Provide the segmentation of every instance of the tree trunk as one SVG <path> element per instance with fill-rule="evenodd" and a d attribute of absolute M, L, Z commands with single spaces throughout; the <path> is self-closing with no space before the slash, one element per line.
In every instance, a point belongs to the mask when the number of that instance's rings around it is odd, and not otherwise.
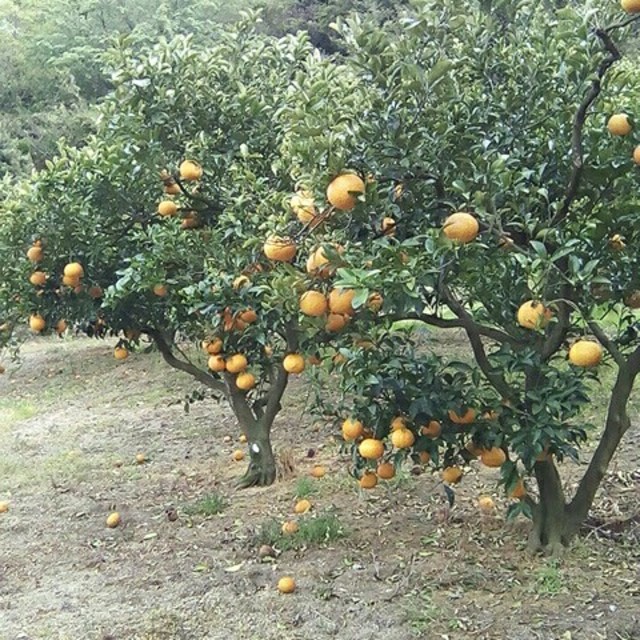
<path fill-rule="evenodd" d="M 543 551 L 546 555 L 558 556 L 568 544 L 571 538 L 567 534 L 567 515 L 565 499 L 560 478 L 556 466 L 552 459 L 536 462 L 535 473 L 540 495 L 539 503 L 533 506 L 532 514 L 533 518 L 533 525 L 529 537 L 529 549 L 533 552 Z"/>
<path fill-rule="evenodd" d="M 245 488 L 253 486 L 267 486 L 273 484 L 276 478 L 276 464 L 270 440 L 270 431 L 271 425 L 264 420 L 254 420 L 248 423 L 241 423 L 241 427 L 247 438 L 250 456 L 250 463 L 244 475 L 239 479 L 237 484 L 238 488 Z"/>

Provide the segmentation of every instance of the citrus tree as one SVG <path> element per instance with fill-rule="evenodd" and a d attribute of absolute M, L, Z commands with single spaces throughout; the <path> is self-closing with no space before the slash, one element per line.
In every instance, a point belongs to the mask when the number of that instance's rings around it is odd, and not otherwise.
<path fill-rule="evenodd" d="M 580 529 L 608 466 L 630 422 L 627 405 L 640 365 L 637 309 L 640 305 L 640 219 L 637 215 L 640 139 L 634 131 L 640 85 L 635 61 L 624 62 L 620 45 L 639 16 L 640 5 L 630 0 L 558 8 L 522 0 L 515 2 L 425 3 L 394 26 L 381 27 L 357 17 L 338 25 L 349 53 L 339 66 L 330 61 L 308 65 L 299 89 L 309 100 L 291 107 L 284 146 L 294 176 L 310 190 L 327 194 L 334 207 L 325 217 L 322 238 L 344 247 L 334 286 L 354 290 L 354 307 L 364 304 L 373 290 L 385 299 L 376 321 L 382 327 L 401 319 L 465 334 L 474 356 L 474 365 L 453 362 L 465 389 L 455 400 L 427 375 L 423 381 L 392 357 L 378 361 L 375 368 L 344 367 L 342 381 L 345 397 L 354 399 L 352 412 L 344 405 L 346 438 L 353 441 L 360 467 L 375 469 L 381 458 L 399 451 L 426 451 L 445 468 L 443 478 L 453 484 L 463 475 L 459 463 L 479 455 L 486 465 L 499 468 L 506 491 L 518 500 L 510 511 L 533 517 L 531 548 L 554 552 L 564 547 Z M 589 427 L 586 420 L 593 384 L 605 383 L 611 396 L 603 430 L 574 496 L 566 496 L 556 464 L 566 458 L 577 459 Z M 348 182 L 358 204 L 350 209 L 331 196 L 337 178 Z M 379 403 L 381 386 L 400 390 Z M 524 484 L 527 476 L 536 478 L 537 492 Z M 446 361 L 460 359 L 440 348 Z"/>
<path fill-rule="evenodd" d="M 304 36 L 280 40 L 260 36 L 247 26 L 253 18 L 220 35 L 212 48 L 195 47 L 187 37 L 156 45 L 153 49 L 137 54 L 127 47 L 111 52 L 113 94 L 104 104 L 95 135 L 82 148 L 61 147 L 59 156 L 29 181 L 9 189 L 2 205 L 2 225 L 0 225 L 0 314 L 5 329 L 28 324 L 32 332 L 64 334 L 74 329 L 96 336 L 119 336 L 114 358 L 125 361 L 131 352 L 150 339 L 169 365 L 190 375 L 218 396 L 227 398 L 249 442 L 251 460 L 242 486 L 273 483 L 277 471 L 269 437 L 290 374 L 300 374 L 308 362 L 302 354 L 334 331 L 324 316 L 330 301 L 321 295 L 298 299 L 306 290 L 305 275 L 290 264 L 297 257 L 296 237 L 275 237 L 272 229 L 285 227 L 288 236 L 297 236 L 297 242 L 304 243 L 305 225 L 296 218 L 308 216 L 310 204 L 291 198 L 295 186 L 281 161 L 282 128 L 277 113 L 289 98 L 290 85 L 305 59 L 313 53 Z M 349 311 L 349 300 L 342 300 L 338 291 L 330 303 Z M 5 346 L 20 332 L 2 333 Z M 346 324 L 348 317 L 336 314 L 330 322 Z M 319 256 L 318 264 L 327 270 L 327 259 Z"/>

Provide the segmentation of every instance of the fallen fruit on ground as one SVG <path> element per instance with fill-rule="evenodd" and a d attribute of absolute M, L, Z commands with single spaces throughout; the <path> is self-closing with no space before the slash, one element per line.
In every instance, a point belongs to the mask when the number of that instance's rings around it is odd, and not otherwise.
<path fill-rule="evenodd" d="M 296 588 L 296 584 L 294 578 L 289 576 L 286 576 L 279 579 L 277 587 L 279 592 L 285 594 L 289 594 L 294 592 Z"/>
<path fill-rule="evenodd" d="M 293 521 L 285 521 L 282 526 L 282 533 L 286 535 L 290 535 L 295 533 L 299 530 L 299 526 L 297 522 Z"/>
<path fill-rule="evenodd" d="M 106 526 L 109 528 L 115 528 L 119 526 L 121 522 L 121 515 L 117 512 L 113 512 L 107 517 L 106 522 Z"/>
<path fill-rule="evenodd" d="M 232 456 L 233 460 L 238 462 L 243 460 L 245 457 L 245 453 L 241 450 L 235 450 L 232 454 Z"/>
<path fill-rule="evenodd" d="M 308 512 L 311 508 L 311 502 L 306 499 L 302 499 L 297 501 L 294 507 L 294 512 L 297 514 L 302 514 Z"/>
<path fill-rule="evenodd" d="M 495 504 L 493 500 L 490 496 L 481 496 L 478 500 L 478 505 L 479 509 L 483 512 L 488 513 L 492 512 L 495 508 Z"/>
<path fill-rule="evenodd" d="M 326 468 L 322 465 L 316 465 L 312 468 L 311 473 L 311 475 L 316 478 L 321 478 L 325 476 L 326 474 Z"/>

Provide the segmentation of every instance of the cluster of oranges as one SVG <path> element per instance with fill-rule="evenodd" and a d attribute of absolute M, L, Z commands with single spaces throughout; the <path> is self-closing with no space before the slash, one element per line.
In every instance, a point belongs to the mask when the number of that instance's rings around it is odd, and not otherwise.
<path fill-rule="evenodd" d="M 167 218 L 178 216 L 181 211 L 176 202 L 171 197 L 179 195 L 184 191 L 176 179 L 165 170 L 159 174 L 164 186 L 164 192 L 171 198 L 167 198 L 159 202 L 156 212 L 160 217 Z M 181 182 L 197 182 L 203 177 L 203 170 L 201 166 L 193 160 L 187 159 L 182 162 L 179 167 L 179 175 Z M 200 222 L 197 212 L 189 208 L 182 213 L 181 229 L 192 229 L 200 226 Z"/>
<path fill-rule="evenodd" d="M 356 443 L 358 452 L 361 458 L 376 465 L 375 469 L 366 469 L 358 481 L 362 489 L 373 489 L 377 484 L 379 479 L 388 480 L 395 476 L 396 470 L 393 463 L 384 459 L 388 449 L 383 439 L 375 438 L 372 432 L 365 427 L 361 421 L 353 418 L 347 418 L 342 425 L 342 434 L 344 441 Z M 416 437 L 414 432 L 410 427 L 410 422 L 405 416 L 397 416 L 392 421 L 390 427 L 389 441 L 391 445 L 391 451 L 410 451 L 415 443 Z M 505 452 L 501 447 L 482 448 L 470 441 L 466 448 L 471 455 L 478 458 L 486 466 L 492 468 L 500 468 L 508 458 Z M 441 423 L 437 420 L 431 420 L 417 430 L 420 435 L 435 439 L 439 437 L 442 431 Z M 444 468 L 441 476 L 444 483 L 455 484 L 460 481 L 463 475 L 462 469 L 456 466 L 449 466 Z M 474 421 L 477 415 L 475 410 L 469 409 L 461 416 L 454 411 L 449 411 L 449 418 L 455 424 L 466 425 Z M 431 460 L 427 450 L 413 451 L 413 456 L 423 464 L 427 464 Z M 510 497 L 521 498 L 525 495 L 524 486 L 520 481 Z M 487 413 L 484 417 L 491 420 L 495 415 Z"/>

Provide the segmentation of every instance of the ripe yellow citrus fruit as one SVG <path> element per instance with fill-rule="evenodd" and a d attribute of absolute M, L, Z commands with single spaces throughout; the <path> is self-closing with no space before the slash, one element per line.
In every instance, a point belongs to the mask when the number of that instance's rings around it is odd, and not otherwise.
<path fill-rule="evenodd" d="M 431 456 L 429 452 L 425 451 L 420 451 L 418 454 L 419 461 L 423 464 L 427 464 L 431 461 Z"/>
<path fill-rule="evenodd" d="M 81 279 L 84 275 L 84 270 L 81 264 L 77 262 L 67 264 L 64 268 L 63 273 L 65 277 L 76 279 Z"/>
<path fill-rule="evenodd" d="M 311 509 L 311 502 L 306 499 L 302 499 L 297 501 L 294 507 L 294 512 L 297 514 L 303 514 L 307 512 Z"/>
<path fill-rule="evenodd" d="M 176 216 L 178 209 L 176 203 L 170 200 L 160 201 L 157 208 L 157 212 L 160 216 L 165 217 Z"/>
<path fill-rule="evenodd" d="M 340 314 L 330 313 L 327 317 L 325 324 L 325 330 L 329 332 L 339 332 L 345 327 L 348 322 L 348 317 L 344 315 Z"/>
<path fill-rule="evenodd" d="M 311 475 L 316 478 L 321 478 L 325 476 L 326 474 L 326 468 L 322 465 L 314 465 L 314 466 L 311 471 Z"/>
<path fill-rule="evenodd" d="M 170 183 L 164 185 L 164 192 L 169 195 L 177 195 L 181 193 L 181 190 L 179 186 L 176 182 L 170 182 Z"/>
<path fill-rule="evenodd" d="M 393 464 L 389 462 L 384 462 L 377 466 L 376 473 L 379 478 L 386 480 L 392 479 L 395 475 L 395 468 Z"/>
<path fill-rule="evenodd" d="M 144 464 L 146 461 L 146 457 L 144 453 L 137 453 L 135 457 L 137 465 L 138 464 Z"/>
<path fill-rule="evenodd" d="M 620 114 L 615 114 L 610 117 L 607 124 L 607 128 L 612 135 L 621 136 L 626 136 L 631 132 L 632 126 L 627 114 L 622 113 Z"/>
<path fill-rule="evenodd" d="M 422 427 L 421 431 L 422 435 L 432 438 L 436 438 L 440 436 L 442 430 L 440 422 L 436 420 L 430 420 L 428 424 Z"/>
<path fill-rule="evenodd" d="M 519 478 L 516 484 L 508 496 L 515 499 L 521 499 L 525 497 L 527 493 L 525 485 L 523 479 Z"/>
<path fill-rule="evenodd" d="M 64 285 L 73 288 L 75 288 L 80 285 L 80 280 L 81 279 L 64 275 L 63 274 L 62 283 Z"/>
<path fill-rule="evenodd" d="M 545 307 L 542 302 L 535 300 L 529 300 L 522 304 L 517 311 L 517 323 L 524 328 L 533 329 L 543 328 L 547 325 L 553 314 L 551 310 Z"/>
<path fill-rule="evenodd" d="M 256 321 L 258 317 L 256 311 L 252 309 L 247 309 L 239 313 L 238 318 L 242 323 L 250 324 Z"/>
<path fill-rule="evenodd" d="M 109 528 L 115 528 L 119 526 L 121 522 L 121 515 L 117 512 L 113 512 L 107 517 L 106 522 L 106 526 Z"/>
<path fill-rule="evenodd" d="M 369 310 L 375 313 L 379 312 L 383 305 L 383 298 L 381 294 L 375 292 L 370 295 L 368 299 L 367 306 Z"/>
<path fill-rule="evenodd" d="M 246 275 L 241 275 L 233 280 L 232 286 L 234 290 L 238 290 L 247 286 L 251 286 L 251 281 Z"/>
<path fill-rule="evenodd" d="M 285 370 L 289 373 L 294 374 L 298 374 L 302 372 L 305 368 L 305 364 L 304 357 L 299 354 L 295 353 L 293 354 L 289 354 L 284 358 L 283 362 L 283 366 Z"/>
<path fill-rule="evenodd" d="M 216 355 L 222 351 L 223 345 L 222 341 L 218 336 L 211 341 L 207 343 L 206 348 L 207 353 L 211 355 Z"/>
<path fill-rule="evenodd" d="M 352 306 L 352 302 L 356 291 L 349 289 L 331 289 L 328 302 L 330 310 L 332 314 L 351 315 L 355 312 Z"/>
<path fill-rule="evenodd" d="M 166 285 L 160 283 L 153 286 L 153 294 L 159 297 L 166 297 L 168 292 L 168 289 Z"/>
<path fill-rule="evenodd" d="M 396 416 L 391 422 L 390 426 L 390 430 L 393 431 L 401 429 L 408 429 L 408 422 L 406 418 L 402 416 Z"/>
<path fill-rule="evenodd" d="M 295 533 L 299 530 L 299 526 L 297 522 L 293 521 L 285 521 L 282 526 L 282 533 L 286 535 L 290 535 Z"/>
<path fill-rule="evenodd" d="M 363 181 L 358 175 L 351 173 L 345 173 L 334 178 L 327 188 L 327 199 L 331 205 L 340 210 L 350 210 L 354 208 L 358 201 L 358 196 L 364 194 L 365 189 L 365 185 Z"/>
<path fill-rule="evenodd" d="M 124 360 L 128 357 L 129 353 L 127 349 L 121 346 L 115 348 L 113 354 L 115 359 L 118 360 Z"/>
<path fill-rule="evenodd" d="M 289 594 L 294 592 L 296 588 L 296 584 L 294 578 L 289 576 L 281 577 L 278 582 L 277 587 L 278 591 L 283 594 Z"/>
<path fill-rule="evenodd" d="M 359 420 L 348 418 L 343 422 L 342 427 L 342 434 L 345 441 L 351 441 L 356 439 L 362 436 L 364 431 L 364 426 Z"/>
<path fill-rule="evenodd" d="M 602 361 L 603 351 L 599 343 L 591 340 L 578 340 L 570 347 L 569 354 L 569 361 L 576 366 L 587 368 L 597 366 Z"/>
<path fill-rule="evenodd" d="M 235 354 L 230 357 L 226 362 L 226 368 L 228 372 L 233 373 L 239 373 L 247 368 L 248 364 L 247 358 L 242 354 Z"/>
<path fill-rule="evenodd" d="M 300 191 L 291 197 L 290 204 L 291 208 L 301 223 L 306 224 L 310 223 L 314 218 L 316 214 L 313 195 L 308 191 Z"/>
<path fill-rule="evenodd" d="M 633 160 L 635 163 L 640 165 L 640 144 L 634 148 L 633 155 Z M 638 1 L 640 5 L 640 0 L 638 0 Z"/>
<path fill-rule="evenodd" d="M 640 0 L 621 0 L 621 6 L 623 10 L 629 13 L 640 13 Z"/>
<path fill-rule="evenodd" d="M 225 359 L 221 356 L 216 354 L 209 357 L 208 362 L 208 368 L 212 371 L 217 372 L 221 372 L 225 370 L 226 366 Z"/>
<path fill-rule="evenodd" d="M 46 322 L 42 316 L 38 314 L 32 314 L 29 319 L 29 326 L 32 331 L 39 333 L 43 331 L 46 326 Z"/>
<path fill-rule="evenodd" d="M 366 459 L 377 459 L 382 457 L 384 453 L 384 443 L 380 440 L 372 438 L 365 438 L 360 444 L 358 450 L 361 456 Z"/>
<path fill-rule="evenodd" d="M 43 251 L 41 247 L 37 246 L 33 246 L 29 248 L 26 254 L 28 259 L 32 262 L 36 263 L 42 261 L 43 257 Z"/>
<path fill-rule="evenodd" d="M 462 425 L 466 425 L 470 424 L 475 420 L 476 416 L 476 411 L 472 408 L 468 408 L 464 414 L 462 415 L 457 414 L 454 410 L 448 410 L 448 416 L 451 421 L 456 424 Z"/>
<path fill-rule="evenodd" d="M 30 283 L 35 286 L 44 286 L 47 280 L 47 276 L 45 272 L 39 271 L 34 271 L 29 278 Z"/>
<path fill-rule="evenodd" d="M 480 461 L 486 466 L 494 468 L 500 467 L 508 459 L 503 449 L 499 447 L 493 447 L 491 448 L 482 450 L 480 454 Z"/>
<path fill-rule="evenodd" d="M 256 383 L 256 379 L 254 375 L 248 372 L 245 372 L 238 374 L 235 382 L 237 387 L 242 390 L 247 391 L 255 387 Z"/>
<path fill-rule="evenodd" d="M 267 258 L 275 261 L 290 262 L 295 256 L 297 249 L 295 242 L 289 238 L 282 238 L 278 236 L 270 236 L 265 242 L 263 248 L 264 253 Z"/>
<path fill-rule="evenodd" d="M 450 484 L 455 484 L 459 482 L 463 475 L 461 468 L 454 466 L 443 468 L 441 475 L 443 482 Z"/>
<path fill-rule="evenodd" d="M 390 217 L 385 217 L 382 221 L 381 228 L 383 235 L 388 236 L 396 236 L 396 222 L 394 218 Z"/>
<path fill-rule="evenodd" d="M 412 431 L 405 428 L 401 428 L 396 430 L 391 433 L 391 441 L 394 447 L 399 448 L 397 449 L 409 448 L 413 445 L 415 441 L 415 437 Z"/>
<path fill-rule="evenodd" d="M 359 484 L 360 488 L 365 489 L 372 489 L 377 485 L 378 481 L 378 477 L 375 472 L 370 471 L 366 471 L 359 480 Z"/>
<path fill-rule="evenodd" d="M 192 160 L 184 160 L 179 167 L 179 172 L 181 180 L 190 181 L 196 181 L 200 179 L 203 174 L 203 170 L 201 166 L 196 162 Z"/>
<path fill-rule="evenodd" d="M 485 513 L 491 513 L 495 508 L 495 504 L 493 500 L 490 496 L 481 496 L 478 500 L 478 506 L 481 511 Z"/>
<path fill-rule="evenodd" d="M 232 456 L 233 460 L 238 462 L 243 460 L 245 456 L 245 453 L 241 450 L 235 450 L 232 454 Z"/>
<path fill-rule="evenodd" d="M 451 240 L 460 243 L 467 243 L 473 241 L 477 236 L 479 232 L 479 224 L 476 218 L 470 214 L 463 212 L 458 212 L 449 216 L 445 221 L 443 227 L 444 235 Z"/>
<path fill-rule="evenodd" d="M 306 291 L 300 298 L 299 306 L 303 314 L 312 317 L 320 317 L 326 312 L 328 305 L 327 299 L 325 297 L 321 292 L 315 291 Z"/>

